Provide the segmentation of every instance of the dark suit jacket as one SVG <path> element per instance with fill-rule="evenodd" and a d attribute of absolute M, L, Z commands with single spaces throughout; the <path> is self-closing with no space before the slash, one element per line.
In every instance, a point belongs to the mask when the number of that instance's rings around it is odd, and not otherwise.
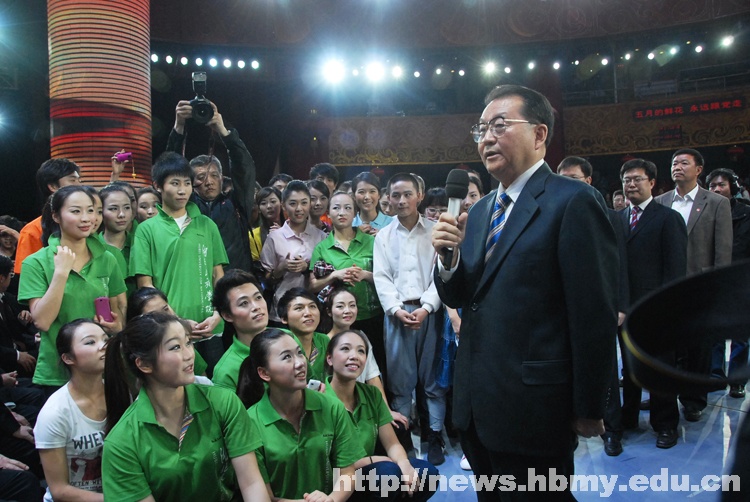
<path fill-rule="evenodd" d="M 721 265 L 731 264 L 732 246 L 733 240 L 731 210 L 730 204 L 727 198 L 699 187 L 687 224 L 688 240 L 687 263 L 687 271 L 688 275 L 700 273 Z M 657 202 L 671 208 L 675 191 L 673 190 L 654 198 Z"/>
<path fill-rule="evenodd" d="M 628 271 L 626 247 L 624 230 L 630 227 L 627 223 L 623 224 L 622 220 L 617 211 L 608 207 L 607 215 L 615 233 L 618 251 L 619 264 L 618 271 L 618 289 L 617 306 L 618 312 L 626 313 L 629 307 L 630 301 Z"/>
<path fill-rule="evenodd" d="M 443 301 L 453 308 L 463 308 L 461 338 L 456 358 L 453 419 L 459 429 L 466 430 L 473 419 L 480 440 L 489 450 L 523 455 L 556 456 L 570 454 L 577 441 L 570 424 L 575 417 L 598 419 L 603 417 L 606 392 L 611 373 L 617 324 L 616 306 L 618 262 L 615 235 L 601 195 L 585 183 L 556 176 L 545 163 L 531 177 L 516 201 L 490 261 L 484 266 L 485 245 L 491 213 L 496 195 L 494 191 L 471 207 L 458 267 L 449 281 L 444 284 L 436 270 L 436 285 Z"/>
<path fill-rule="evenodd" d="M 687 259 L 688 239 L 686 227 L 682 216 L 677 212 L 652 200 L 641 214 L 635 229 L 631 232 L 629 228 L 630 206 L 619 211 L 619 216 L 623 224 L 622 229 L 627 248 L 629 287 L 631 305 L 650 293 L 673 281 L 684 277 L 687 269 Z"/>

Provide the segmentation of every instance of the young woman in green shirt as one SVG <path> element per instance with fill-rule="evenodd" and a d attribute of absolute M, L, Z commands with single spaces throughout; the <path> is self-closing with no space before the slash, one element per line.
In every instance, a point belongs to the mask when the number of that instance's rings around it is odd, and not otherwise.
<path fill-rule="evenodd" d="M 194 349 L 189 337 L 190 327 L 183 321 L 169 314 L 155 313 L 142 315 L 131 320 L 123 331 L 111 339 L 107 347 L 105 366 L 105 389 L 108 414 L 102 466 L 104 499 L 122 501 L 147 501 L 166 500 L 225 501 L 234 500 L 238 491 L 244 501 L 269 501 L 253 450 L 260 446 L 258 434 L 254 429 L 240 400 L 228 390 L 210 386 L 194 384 Z M 125 364 L 142 384 L 137 400 L 132 402 L 125 372 Z"/>

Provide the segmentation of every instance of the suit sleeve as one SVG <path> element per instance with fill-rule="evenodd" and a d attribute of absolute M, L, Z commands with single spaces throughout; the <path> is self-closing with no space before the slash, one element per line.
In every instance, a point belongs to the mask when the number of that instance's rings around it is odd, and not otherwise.
<path fill-rule="evenodd" d="M 727 265 L 731 263 L 732 253 L 733 233 L 731 211 L 731 205 L 728 199 L 723 197 L 717 206 L 715 229 L 715 238 L 714 240 L 716 247 L 714 254 L 715 258 L 715 266 Z"/>
<path fill-rule="evenodd" d="M 619 273 L 618 278 L 618 298 L 617 307 L 619 312 L 626 312 L 629 307 L 629 300 L 630 296 L 629 289 L 629 278 L 628 273 L 626 247 L 624 227 L 623 221 L 617 212 L 610 210 L 608 216 L 614 230 L 617 243 L 619 264 L 618 269 Z"/>
<path fill-rule="evenodd" d="M 602 200 L 591 192 L 582 190 L 573 195 L 566 206 L 560 230 L 558 256 L 568 319 L 573 375 L 573 397 L 574 415 L 579 418 L 599 419 L 604 416 L 605 398 L 615 356 L 615 336 L 617 328 L 617 285 L 618 269 L 617 246 L 613 228 L 606 215 Z"/>
<path fill-rule="evenodd" d="M 678 212 L 670 209 L 661 233 L 662 243 L 661 248 L 664 254 L 662 259 L 664 274 L 663 285 L 685 277 L 687 272 L 687 257 L 688 237 L 687 230 L 682 217 Z"/>
<path fill-rule="evenodd" d="M 186 137 L 182 134 L 180 134 L 173 128 L 170 132 L 168 139 L 167 145 L 165 151 L 170 152 L 174 152 L 182 154 L 182 146 Z"/>

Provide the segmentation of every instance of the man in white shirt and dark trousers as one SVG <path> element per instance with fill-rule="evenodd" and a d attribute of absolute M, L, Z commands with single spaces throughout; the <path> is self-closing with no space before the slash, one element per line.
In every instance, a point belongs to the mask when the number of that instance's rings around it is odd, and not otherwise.
<path fill-rule="evenodd" d="M 428 461 L 435 466 L 444 463 L 442 431 L 446 408 L 445 390 L 436 384 L 436 360 L 439 356 L 439 324 L 435 314 L 441 305 L 434 283 L 432 273 L 435 255 L 431 239 L 433 223 L 420 215 L 417 209 L 421 199 L 419 184 L 415 177 L 407 173 L 393 175 L 388 184 L 391 206 L 397 209 L 397 218 L 378 233 L 375 239 L 373 269 L 375 286 L 382 306 L 385 312 L 384 335 L 388 376 L 388 389 L 393 394 L 392 409 L 410 417 L 413 393 L 418 383 L 425 389 L 430 424 Z"/>

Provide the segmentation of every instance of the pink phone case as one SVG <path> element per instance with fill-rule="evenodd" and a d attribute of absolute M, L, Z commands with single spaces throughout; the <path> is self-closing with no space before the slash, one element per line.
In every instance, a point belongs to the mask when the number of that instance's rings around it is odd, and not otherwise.
<path fill-rule="evenodd" d="M 114 318 L 112 317 L 110 303 L 108 297 L 99 297 L 95 299 L 95 308 L 97 316 L 101 316 L 106 322 L 113 322 Z"/>

